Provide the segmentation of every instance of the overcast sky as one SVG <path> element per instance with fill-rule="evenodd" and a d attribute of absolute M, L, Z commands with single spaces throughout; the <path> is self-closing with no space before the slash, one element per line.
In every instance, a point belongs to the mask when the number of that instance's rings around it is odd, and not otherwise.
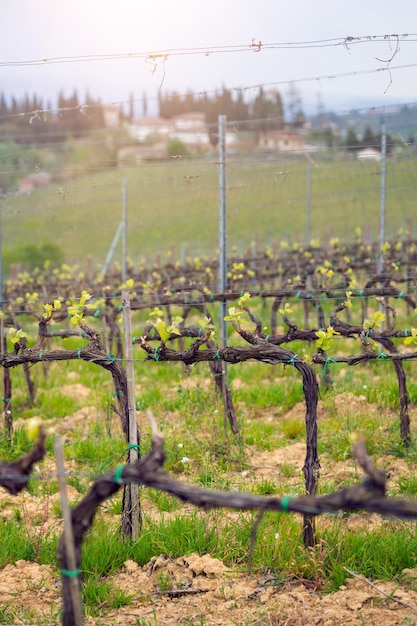
<path fill-rule="evenodd" d="M 320 100 L 327 109 L 343 111 L 355 107 L 417 101 L 417 34 L 417 0 L 411 0 L 258 0 L 23 0 L 1 0 L 0 17 L 0 91 L 8 97 L 35 93 L 55 106 L 59 90 L 70 96 L 75 87 L 82 102 L 86 92 L 105 103 L 127 101 L 131 92 L 139 100 L 146 91 L 150 109 L 159 88 L 166 92 L 212 91 L 224 85 L 230 88 L 245 88 L 248 97 L 258 91 L 248 89 L 262 84 L 278 88 L 285 98 L 292 80 L 300 92 L 305 110 L 315 111 Z M 126 53 L 138 56 L 125 59 L 86 61 L 88 55 L 121 55 Z M 299 42 L 314 42 L 331 39 L 328 46 L 309 45 L 297 49 Z M 54 62 L 55 57 L 82 57 L 77 62 Z M 38 65 L 8 65 L 17 62 L 32 61 L 47 59 Z M 360 38 L 348 45 L 341 45 L 345 37 Z M 393 35 L 379 42 L 373 37 L 400 34 L 399 40 Z M 282 43 L 292 43 L 289 48 L 277 48 Z M 263 43 L 258 52 L 252 42 Z M 414 63 L 415 67 L 399 68 Z M 275 44 L 272 50 L 266 44 Z M 163 55 L 151 58 L 154 53 Z"/>

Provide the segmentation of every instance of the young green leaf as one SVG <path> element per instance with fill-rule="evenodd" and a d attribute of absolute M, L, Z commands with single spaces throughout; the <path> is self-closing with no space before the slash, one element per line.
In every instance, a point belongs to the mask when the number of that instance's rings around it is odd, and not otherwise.
<path fill-rule="evenodd" d="M 283 308 L 280 308 L 278 309 L 280 314 L 284 316 L 293 312 L 293 310 L 288 302 L 286 302 Z"/>
<path fill-rule="evenodd" d="M 405 337 L 404 342 L 405 345 L 417 345 L 417 328 L 411 328 L 411 336 L 409 336 Z"/>
<path fill-rule="evenodd" d="M 13 327 L 10 327 L 8 333 L 10 341 L 14 344 L 16 344 L 21 340 L 19 339 L 26 338 L 28 335 L 21 329 L 17 329 Z"/>
<path fill-rule="evenodd" d="M 334 335 L 341 334 L 334 330 L 332 326 L 330 326 L 325 330 L 321 330 L 314 332 L 317 337 L 316 344 L 317 348 L 326 351 L 331 347 L 333 343 L 333 339 Z"/>
<path fill-rule="evenodd" d="M 363 325 L 364 330 L 370 330 L 377 326 L 381 324 L 385 321 L 385 314 L 379 311 L 376 311 L 371 317 L 364 320 Z"/>

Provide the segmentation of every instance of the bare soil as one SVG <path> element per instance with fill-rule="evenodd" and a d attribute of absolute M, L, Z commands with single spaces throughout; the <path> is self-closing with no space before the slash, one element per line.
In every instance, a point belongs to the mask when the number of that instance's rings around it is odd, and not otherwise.
<path fill-rule="evenodd" d="M 319 594 L 312 586 L 296 580 L 281 585 L 271 576 L 257 577 L 230 570 L 220 561 L 209 556 L 190 555 L 173 560 L 163 556 L 156 557 L 142 568 L 132 561 L 127 561 L 117 575 L 111 577 L 114 585 L 133 597 L 129 606 L 119 608 L 100 618 L 86 617 L 86 624 L 93 626 L 119 624 L 136 626 L 140 618 L 144 624 L 175 626 L 179 624 L 234 625 L 303 626 L 310 625 L 333 626 L 372 626 L 417 625 L 417 592 L 398 587 L 394 582 L 380 581 L 371 582 L 364 578 L 350 577 L 338 592 L 326 595 Z M 25 606 L 33 612 L 34 623 L 53 624 L 61 603 L 59 579 L 49 566 L 21 560 L 0 570 L 1 606 L 8 605 L 10 610 Z M 417 582 L 417 568 L 405 572 L 412 582 Z M 16 620 L 14 624 L 28 624 L 31 622 Z"/>

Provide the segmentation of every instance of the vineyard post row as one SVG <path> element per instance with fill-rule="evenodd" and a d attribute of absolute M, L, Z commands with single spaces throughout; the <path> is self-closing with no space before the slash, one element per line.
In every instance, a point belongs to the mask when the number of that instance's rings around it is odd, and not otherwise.
<path fill-rule="evenodd" d="M 306 459 L 303 469 L 307 492 L 315 495 L 320 465 L 317 450 L 317 413 L 318 389 L 314 369 L 294 352 L 280 347 L 282 343 L 287 343 L 299 339 L 316 342 L 318 349 L 312 361 L 322 365 L 325 371 L 329 363 L 346 362 L 351 365 L 368 360 L 392 360 L 398 376 L 401 418 L 401 436 L 406 446 L 409 442 L 408 400 L 405 375 L 402 364 L 403 360 L 415 358 L 415 353 L 399 354 L 392 341 L 391 337 L 406 337 L 414 342 L 415 334 L 391 329 L 379 334 L 374 328 L 376 317 L 366 331 L 363 325 L 353 325 L 340 322 L 336 316 L 337 312 L 347 308 L 346 301 L 333 310 L 327 330 L 299 330 L 284 314 L 283 318 L 289 329 L 284 336 L 267 336 L 262 331 L 262 323 L 251 311 L 248 306 L 249 294 L 239 300 L 241 309 L 229 316 L 234 329 L 251 347 L 237 347 L 227 346 L 219 349 L 212 340 L 210 328 L 168 326 L 160 318 L 138 340 L 151 361 L 179 361 L 188 365 L 199 361 L 237 363 L 252 359 L 272 364 L 280 363 L 293 366 L 302 374 L 306 409 Z M 124 356 L 117 358 L 104 350 L 99 334 L 84 323 L 82 317 L 87 309 L 83 300 L 83 307 L 71 307 L 84 335 L 89 341 L 88 346 L 75 350 L 61 350 L 49 351 L 44 348 L 48 339 L 55 335 L 47 330 L 53 315 L 52 307 L 39 323 L 39 336 L 34 348 L 28 350 L 19 334 L 14 345 L 14 354 L 4 353 L 1 360 L 5 372 L 19 364 L 25 365 L 56 360 L 83 359 L 101 365 L 112 373 L 123 429 L 129 441 L 128 414 L 128 389 L 126 373 L 119 362 Z M 358 336 L 366 352 L 358 357 L 334 358 L 328 357 L 326 350 L 330 347 L 332 336 L 337 334 L 346 337 Z M 196 338 L 187 350 L 177 351 L 167 348 L 167 343 L 177 336 Z M 244 330 L 240 324 L 240 315 L 246 313 L 255 326 L 255 333 Z M 314 543 L 314 532 L 308 520 L 304 526 L 305 540 L 308 545 Z M 390 352 L 375 352 L 370 346 L 369 335 Z M 122 519 L 123 528 L 128 535 L 131 531 L 131 517 L 124 515 Z M 113 312 L 120 307 L 108 307 L 114 311 L 104 314 L 112 329 Z M 399 297 L 400 293 L 388 288 L 382 294 Z M 319 319 L 323 319 L 323 311 L 319 301 L 316 306 Z M 148 340 L 161 342 L 157 349 L 151 346 Z M 204 344 L 207 350 L 198 350 Z"/>

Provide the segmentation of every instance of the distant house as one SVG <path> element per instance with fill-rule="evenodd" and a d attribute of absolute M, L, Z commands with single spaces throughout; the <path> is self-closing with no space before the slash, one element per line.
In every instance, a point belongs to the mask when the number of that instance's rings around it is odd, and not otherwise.
<path fill-rule="evenodd" d="M 51 176 L 48 172 L 40 171 L 39 172 L 35 172 L 29 175 L 25 178 L 18 181 L 18 193 L 29 193 L 34 189 L 39 187 L 43 187 L 49 185 L 51 181 Z"/>
<path fill-rule="evenodd" d="M 175 137 L 184 143 L 189 149 L 206 149 L 210 147 L 209 130 L 206 121 L 205 114 L 200 112 L 191 112 L 174 116 L 171 120 L 173 124 L 174 129 L 170 136 L 171 138 Z"/>
<path fill-rule="evenodd" d="M 259 132 L 258 147 L 264 150 L 278 151 L 282 152 L 289 151 L 297 152 L 305 149 L 305 139 L 303 135 L 287 129 L 277 131 Z"/>
<path fill-rule="evenodd" d="M 146 116 L 136 120 L 130 125 L 129 129 L 131 137 L 136 141 L 140 143 L 144 143 L 150 140 L 162 141 L 166 141 L 174 130 L 174 126 L 170 119 L 153 116 Z"/>
<path fill-rule="evenodd" d="M 137 143 L 151 145 L 165 145 L 169 139 L 179 139 L 190 151 L 211 150 L 210 133 L 217 133 L 217 125 L 211 127 L 207 124 L 205 114 L 201 112 L 190 112 L 188 113 L 180 114 L 168 119 L 164 118 L 147 116 L 135 120 L 129 127 L 130 135 Z M 254 134 L 250 131 L 246 133 L 233 128 L 227 128 L 225 135 L 226 146 L 235 147 L 242 144 L 252 146 L 254 142 Z"/>
<path fill-rule="evenodd" d="M 185 113 L 174 116 L 170 119 L 173 123 L 176 130 L 181 131 L 196 131 L 207 130 L 205 114 L 201 112 L 188 112 L 190 113 Z"/>
<path fill-rule="evenodd" d="M 357 158 L 361 160 L 368 160 L 381 161 L 382 156 L 380 151 L 374 148 L 371 147 L 367 147 L 362 149 L 357 152 Z"/>
<path fill-rule="evenodd" d="M 209 130 L 206 122 L 204 113 L 196 112 L 181 114 L 168 119 L 159 117 L 145 116 L 134 121 L 129 128 L 131 137 L 136 141 L 140 143 L 166 143 L 170 139 L 176 138 L 180 140 L 190 149 L 205 149 L 210 146 L 209 135 Z"/>

